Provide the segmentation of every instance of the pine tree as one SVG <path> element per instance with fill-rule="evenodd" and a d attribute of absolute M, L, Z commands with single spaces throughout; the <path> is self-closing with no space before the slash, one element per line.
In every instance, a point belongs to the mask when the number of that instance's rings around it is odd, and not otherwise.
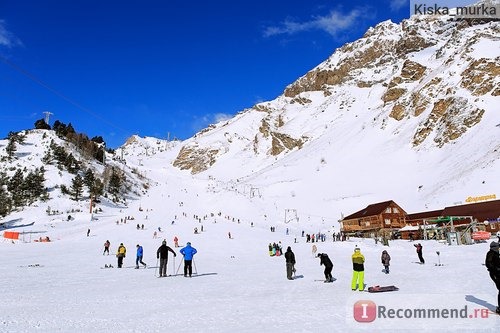
<path fill-rule="evenodd" d="M 118 200 L 118 196 L 120 192 L 123 182 L 121 174 L 115 169 L 117 168 L 112 168 L 112 172 L 109 180 L 108 187 L 108 192 L 114 196 L 114 200 L 116 201 Z"/>
<path fill-rule="evenodd" d="M 88 168 L 85 173 L 84 176 L 84 183 L 90 191 L 92 191 L 93 183 L 94 185 L 95 177 L 93 171 L 89 168 Z"/>
<path fill-rule="evenodd" d="M 34 123 L 35 129 L 42 129 L 49 130 L 51 129 L 50 125 L 47 124 L 43 118 L 38 120 Z"/>
<path fill-rule="evenodd" d="M 94 200 L 99 200 L 99 198 L 104 192 L 104 185 L 102 181 L 98 178 L 95 179 L 94 184 L 92 187 L 91 193 L 94 198 Z"/>
<path fill-rule="evenodd" d="M 9 159 L 10 160 L 12 160 L 17 149 L 15 137 L 14 136 L 10 136 L 12 137 L 9 137 L 7 145 L 5 149 L 6 152 Z"/>
<path fill-rule="evenodd" d="M 16 173 L 13 176 L 9 181 L 7 185 L 7 189 L 10 191 L 12 200 L 12 205 L 15 207 L 20 207 L 24 205 L 23 187 L 24 179 L 24 175 L 21 169 L 17 169 Z"/>
<path fill-rule="evenodd" d="M 6 185 L 0 185 L 0 216 L 4 217 L 10 213 L 11 209 L 11 200 L 6 189 Z"/>
<path fill-rule="evenodd" d="M 78 174 L 73 178 L 71 188 L 71 193 L 73 197 L 74 200 L 78 201 L 81 197 L 83 193 L 83 189 L 84 183 L 83 178 Z"/>

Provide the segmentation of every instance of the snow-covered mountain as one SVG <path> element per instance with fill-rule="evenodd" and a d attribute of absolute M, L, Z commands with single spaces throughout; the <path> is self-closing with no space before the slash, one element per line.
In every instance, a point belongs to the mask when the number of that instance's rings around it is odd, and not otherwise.
<path fill-rule="evenodd" d="M 368 30 L 362 38 L 339 48 L 325 61 L 288 86 L 281 96 L 240 112 L 232 119 L 210 126 L 183 142 L 133 136 L 111 156 L 107 155 L 107 161 L 128 172 L 137 184 L 129 188 L 133 193 L 145 195 L 149 187 L 162 181 L 164 176 L 178 179 L 181 185 L 192 181 L 199 190 L 197 197 L 203 195 L 203 204 L 214 210 L 229 210 L 239 216 L 249 211 L 258 211 L 263 220 L 288 222 L 290 218 L 331 227 L 338 227 L 337 221 L 343 216 L 374 202 L 394 200 L 409 213 L 440 208 L 463 202 L 467 197 L 495 194 L 500 186 L 500 179 L 497 175 L 500 168 L 500 57 L 497 51 L 500 27 L 498 21 L 454 20 L 445 16 L 414 16 L 398 25 L 387 20 Z M 234 202 L 220 199 L 228 192 L 234 194 Z M 43 140 L 33 138 L 33 142 L 43 144 Z"/>
<path fill-rule="evenodd" d="M 301 211 L 323 216 L 339 216 L 374 202 L 393 199 L 411 212 L 442 207 L 463 201 L 467 196 L 496 193 L 500 180 L 496 175 L 500 169 L 500 59 L 498 48 L 500 26 L 498 21 L 453 20 L 446 16 L 414 16 L 398 25 L 387 20 L 368 30 L 362 38 L 339 48 L 325 61 L 288 86 L 280 97 L 243 111 L 230 120 L 213 125 L 184 142 L 173 164 L 176 168 L 189 171 L 198 178 L 215 178 L 223 183 L 233 182 L 240 186 L 258 190 L 264 199 L 274 201 L 281 207 L 277 194 L 288 193 Z"/>

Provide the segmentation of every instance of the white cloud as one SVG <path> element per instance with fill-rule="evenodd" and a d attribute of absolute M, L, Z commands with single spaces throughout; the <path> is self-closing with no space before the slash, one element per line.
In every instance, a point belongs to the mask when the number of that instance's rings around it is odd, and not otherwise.
<path fill-rule="evenodd" d="M 193 123 L 192 124 L 192 128 L 197 132 L 207 127 L 212 124 L 215 124 L 219 122 L 228 120 L 234 117 L 234 115 L 222 113 L 217 113 L 213 114 L 208 114 L 201 116 L 196 116 Z"/>
<path fill-rule="evenodd" d="M 409 0 L 390 0 L 390 9 L 393 10 L 398 10 L 406 6 L 409 8 Z"/>
<path fill-rule="evenodd" d="M 1 46 L 5 46 L 9 48 L 22 45 L 22 42 L 13 34 L 6 29 L 6 24 L 4 20 L 0 20 L 0 44 Z"/>
<path fill-rule="evenodd" d="M 264 36 L 269 37 L 277 35 L 290 35 L 302 32 L 314 30 L 322 30 L 335 37 L 340 32 L 348 29 L 356 25 L 359 19 L 367 16 L 368 8 L 356 8 L 346 13 L 336 10 L 332 10 L 328 15 L 322 16 L 315 16 L 311 18 L 311 20 L 303 22 L 299 22 L 289 19 L 287 19 L 279 25 L 266 27 L 264 31 Z"/>

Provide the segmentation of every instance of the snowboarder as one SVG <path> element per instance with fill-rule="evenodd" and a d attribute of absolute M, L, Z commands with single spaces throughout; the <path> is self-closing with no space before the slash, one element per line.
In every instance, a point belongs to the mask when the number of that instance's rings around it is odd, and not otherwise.
<path fill-rule="evenodd" d="M 381 261 L 385 269 L 385 273 L 388 274 L 389 274 L 389 269 L 391 257 L 390 256 L 386 250 L 383 250 L 381 257 Z"/>
<path fill-rule="evenodd" d="M 137 250 L 136 257 L 136 265 L 135 269 L 139 269 L 139 263 L 141 263 L 144 267 L 148 266 L 142 261 L 143 257 L 143 247 L 138 244 L 136 246 Z"/>
<path fill-rule="evenodd" d="M 354 250 L 354 252 L 352 256 L 353 268 L 353 276 L 351 286 L 354 292 L 357 288 L 360 292 L 364 290 L 364 265 L 365 259 L 363 255 L 360 250 L 360 248 L 356 246 Z"/>
<path fill-rule="evenodd" d="M 126 254 L 126 249 L 122 242 L 120 244 L 117 251 L 117 255 L 116 255 L 118 259 L 118 268 L 121 268 L 123 264 L 123 259 L 125 258 Z"/>
<path fill-rule="evenodd" d="M 295 270 L 294 266 L 296 262 L 294 253 L 292 251 L 290 245 L 289 247 L 288 245 L 287 250 L 285 253 L 286 264 L 287 278 L 289 280 L 293 280 L 292 274 Z"/>
<path fill-rule="evenodd" d="M 106 240 L 105 244 L 104 242 L 104 250 L 103 255 L 107 253 L 108 256 L 109 254 L 109 250 L 110 244 L 109 240 Z"/>
<path fill-rule="evenodd" d="M 162 245 L 158 248 L 157 253 L 157 259 L 160 259 L 159 276 L 161 277 L 165 277 L 167 276 L 166 272 L 168 260 L 168 253 L 169 251 L 173 253 L 174 257 L 176 257 L 176 253 L 168 246 L 166 240 L 163 240 Z"/>
<path fill-rule="evenodd" d="M 321 258 L 320 259 L 320 266 L 323 265 L 325 266 L 324 274 L 325 276 L 325 283 L 332 282 L 333 282 L 333 278 L 331 273 L 333 268 L 333 264 L 332 262 L 326 253 L 318 253 L 317 257 Z"/>
<path fill-rule="evenodd" d="M 184 257 L 184 277 L 187 277 L 188 273 L 190 278 L 192 274 L 192 263 L 193 257 L 197 252 L 196 248 L 191 247 L 191 243 L 189 242 L 188 241 L 186 247 L 182 248 L 180 252 Z"/>
<path fill-rule="evenodd" d="M 499 243 L 492 241 L 490 244 L 490 249 L 487 253 L 485 261 L 485 264 L 489 272 L 490 277 L 495 284 L 499 292 L 497 298 L 497 306 L 495 312 L 500 314 L 500 262 L 499 247 Z"/>
<path fill-rule="evenodd" d="M 421 244 L 419 242 L 418 244 L 414 244 L 415 248 L 416 246 L 416 251 L 417 253 L 421 264 L 425 264 L 425 261 L 422 254 L 422 248 L 423 248 Z"/>

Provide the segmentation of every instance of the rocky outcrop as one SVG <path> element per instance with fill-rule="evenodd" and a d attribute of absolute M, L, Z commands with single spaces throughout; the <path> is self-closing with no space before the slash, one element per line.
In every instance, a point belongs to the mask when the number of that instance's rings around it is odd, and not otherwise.
<path fill-rule="evenodd" d="M 273 156 L 279 155 L 281 153 L 286 150 L 291 150 L 295 148 L 301 149 L 304 143 L 301 139 L 294 139 L 286 134 L 275 132 L 271 132 L 272 141 L 270 154 Z"/>
<path fill-rule="evenodd" d="M 177 167 L 182 170 L 191 170 L 192 175 L 206 170 L 216 162 L 216 157 L 219 152 L 219 149 L 201 148 L 195 145 L 194 145 L 192 146 L 186 146 L 182 147 L 180 151 L 173 164 L 174 167 Z"/>
<path fill-rule="evenodd" d="M 434 103 L 431 113 L 424 123 L 420 127 L 415 134 L 413 140 L 413 146 L 419 146 L 431 133 L 435 132 L 436 134 L 433 141 L 440 147 L 449 142 L 457 139 L 471 127 L 478 123 L 484 114 L 484 110 L 472 107 L 465 98 L 455 97 L 449 97 L 445 99 L 441 99 Z"/>
<path fill-rule="evenodd" d="M 471 62 L 467 69 L 462 74 L 461 86 L 469 90 L 475 96 L 481 96 L 490 93 L 494 96 L 498 96 L 500 93 L 500 57 L 496 57 L 495 61 L 487 59 L 479 59 Z"/>

